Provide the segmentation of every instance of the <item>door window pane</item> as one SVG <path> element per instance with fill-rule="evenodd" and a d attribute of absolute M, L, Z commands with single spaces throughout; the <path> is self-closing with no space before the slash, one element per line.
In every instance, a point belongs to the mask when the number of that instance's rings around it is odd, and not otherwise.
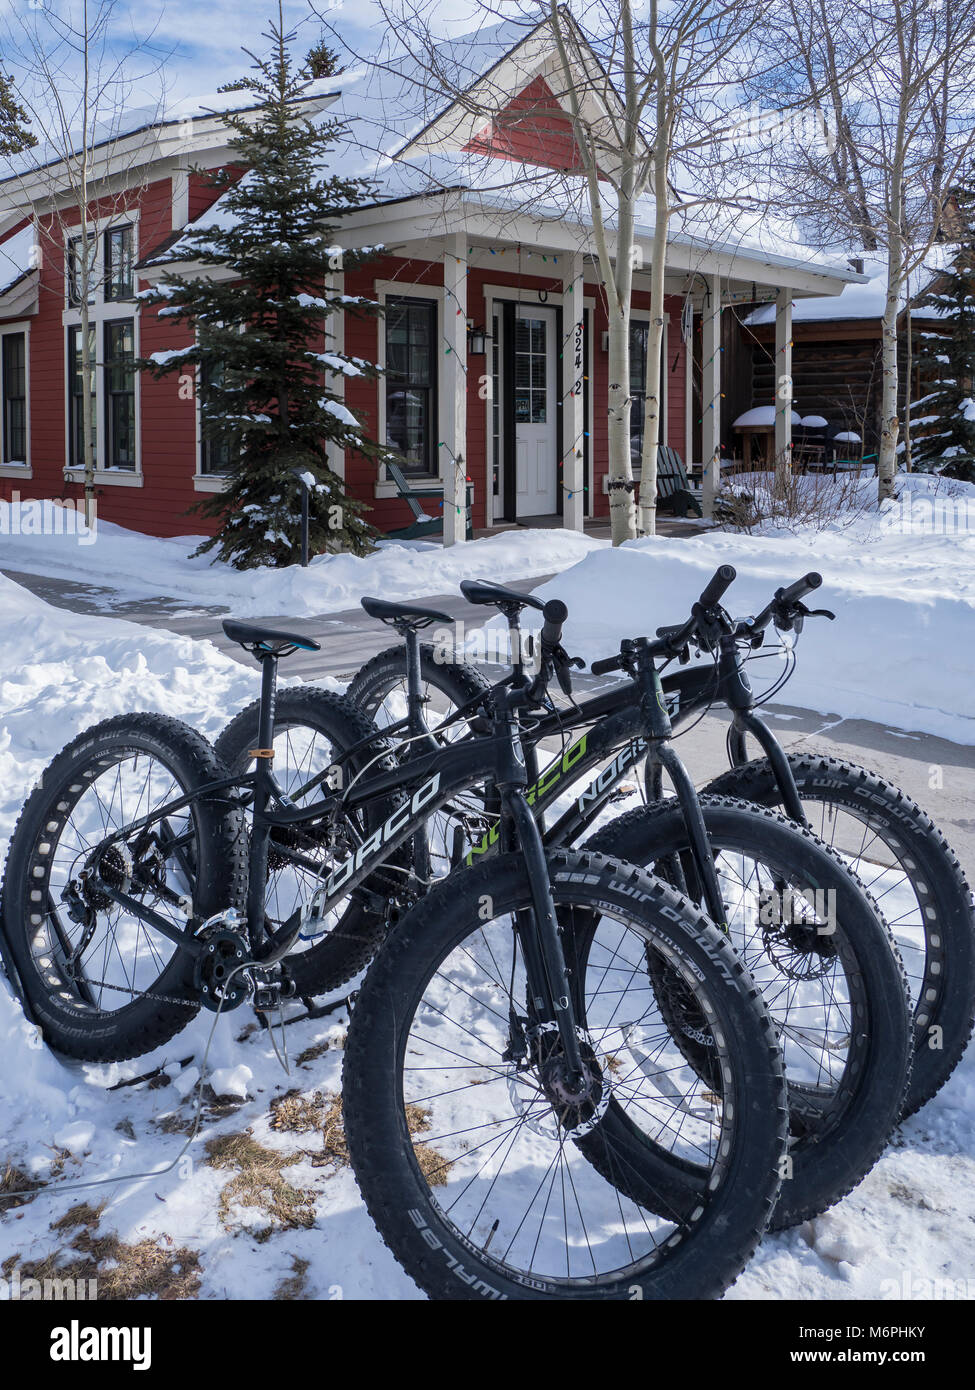
<path fill-rule="evenodd" d="M 547 321 L 542 318 L 519 318 L 515 322 L 514 364 L 515 368 L 515 391 L 514 410 L 516 423 L 531 424 L 545 424 L 547 420 L 548 395 L 547 386 L 547 356 L 546 339 Z"/>

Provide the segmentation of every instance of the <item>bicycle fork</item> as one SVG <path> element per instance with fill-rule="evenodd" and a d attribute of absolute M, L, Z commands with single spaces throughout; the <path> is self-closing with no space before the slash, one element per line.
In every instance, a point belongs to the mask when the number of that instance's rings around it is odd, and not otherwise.
<path fill-rule="evenodd" d="M 505 847 L 519 851 L 524 859 L 533 910 L 516 915 L 516 933 L 521 943 L 525 964 L 529 1005 L 539 1022 L 554 1022 L 557 1027 L 569 1080 L 574 1084 L 581 1083 L 585 1074 L 568 974 L 550 881 L 548 863 L 540 828 L 526 798 L 527 773 L 518 727 L 511 722 L 511 765 L 506 776 L 498 779 L 502 805 L 503 840 Z"/>
<path fill-rule="evenodd" d="M 759 744 L 768 759 L 788 817 L 804 827 L 808 824 L 787 754 L 773 733 L 759 716 L 754 713 L 754 697 L 748 677 L 742 666 L 735 638 L 727 633 L 719 641 L 719 673 L 723 698 L 734 716 L 726 743 L 732 767 L 740 767 L 748 761 L 747 737 L 750 733 Z"/>

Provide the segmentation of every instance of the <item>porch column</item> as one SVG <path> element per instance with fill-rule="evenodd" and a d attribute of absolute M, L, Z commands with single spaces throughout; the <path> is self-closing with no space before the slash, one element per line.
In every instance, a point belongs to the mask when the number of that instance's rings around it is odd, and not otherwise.
<path fill-rule="evenodd" d="M 705 518 L 713 517 L 714 499 L 721 486 L 720 462 L 721 408 L 722 375 L 721 368 L 721 285 L 719 275 L 706 276 L 706 293 L 702 313 L 702 453 L 703 475 L 703 510 Z"/>
<path fill-rule="evenodd" d="M 695 460 L 693 458 L 693 396 L 694 372 L 694 314 L 692 309 L 690 317 L 690 332 L 685 348 L 685 409 L 684 432 L 684 457 L 686 466 L 689 472 Z"/>
<path fill-rule="evenodd" d="M 569 256 L 569 267 L 563 282 L 563 340 L 561 348 L 561 388 L 562 408 L 561 429 L 563 526 L 580 532 L 584 530 L 586 442 L 584 437 L 586 374 L 584 339 L 584 260 L 580 252 Z"/>
<path fill-rule="evenodd" d="M 793 378 L 792 373 L 793 305 L 791 291 L 782 289 L 776 295 L 775 332 L 775 365 L 774 376 L 776 385 L 774 449 L 776 469 L 783 465 L 787 457 L 791 467 Z"/>
<path fill-rule="evenodd" d="M 328 335 L 324 350 L 343 354 L 345 345 L 345 311 L 339 308 L 335 313 L 331 314 L 326 321 L 326 331 Z M 333 441 L 329 441 L 326 446 L 326 454 L 328 466 L 338 477 L 344 479 L 345 475 L 345 449 Z M 344 294 L 344 272 L 332 271 L 326 277 L 326 295 L 331 296 Z M 340 400 L 345 398 L 345 375 L 328 373 L 327 380 L 330 388 Z"/>
<path fill-rule="evenodd" d="M 443 314 L 443 342 L 440 353 L 441 374 L 440 443 L 440 476 L 443 482 L 443 540 L 445 547 L 466 541 L 467 406 L 467 251 L 465 235 L 460 232 L 447 235 L 443 258 L 444 293 Z"/>

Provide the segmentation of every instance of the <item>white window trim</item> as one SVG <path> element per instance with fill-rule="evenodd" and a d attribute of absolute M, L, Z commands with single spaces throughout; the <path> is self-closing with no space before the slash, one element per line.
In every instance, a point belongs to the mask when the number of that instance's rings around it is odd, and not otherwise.
<path fill-rule="evenodd" d="M 443 286 L 380 280 L 375 283 L 375 299 L 384 306 L 388 298 L 407 297 L 437 302 L 437 330 L 441 345 L 444 335 L 444 310 L 445 292 Z M 376 319 L 380 327 L 377 345 L 377 365 L 382 370 L 378 380 L 378 419 L 377 438 L 384 443 L 386 438 L 386 394 L 385 379 L 386 353 L 385 316 Z M 428 491 L 443 487 L 442 479 L 434 474 L 406 478 L 410 487 Z M 395 498 L 400 495 L 396 485 L 380 476 L 374 484 L 374 497 L 379 498 Z M 443 392 L 440 388 L 439 355 L 438 351 L 435 356 L 438 374 L 437 387 L 438 415 L 438 430 L 442 437 L 445 433 Z"/>
<path fill-rule="evenodd" d="M 199 367 L 196 365 L 194 372 L 195 450 L 194 474 L 192 479 L 194 491 L 212 494 L 225 491 L 228 480 L 227 475 L 201 472 L 202 442 L 202 422 L 199 389 Z"/>
<path fill-rule="evenodd" d="M 88 305 L 89 324 L 95 331 L 95 377 L 96 459 L 94 482 L 100 486 L 142 487 L 144 483 L 142 459 L 141 404 L 141 372 L 134 373 L 136 466 L 134 470 L 117 470 L 104 467 L 106 439 L 104 373 L 104 326 L 105 322 L 133 319 L 133 351 L 136 358 L 140 356 L 140 300 L 105 300 L 100 293 L 94 303 Z M 65 307 L 62 313 L 62 348 L 65 365 L 64 410 L 64 476 L 66 481 L 77 484 L 84 481 L 84 467 L 68 465 L 71 454 L 71 428 L 67 365 L 68 355 L 68 329 L 81 326 L 81 307 L 68 303 L 69 285 L 65 274 Z M 123 214 L 90 220 L 87 229 L 96 236 L 97 252 L 96 267 L 97 283 L 103 287 L 105 272 L 105 231 L 129 224 L 133 229 L 133 264 L 139 259 L 139 209 L 130 209 Z M 69 242 L 83 234 L 78 228 L 64 228 L 64 264 L 66 268 Z"/>
<path fill-rule="evenodd" d="M 664 317 L 661 359 L 661 380 L 663 384 L 660 406 L 661 421 L 659 435 L 659 443 L 666 446 L 669 438 L 669 391 L 667 387 L 670 313 L 665 311 Z M 631 308 L 630 316 L 631 322 L 643 322 L 649 324 L 652 318 L 649 310 Z M 642 474 L 642 465 L 634 470 L 634 480 L 638 481 Z"/>
<path fill-rule="evenodd" d="M 0 340 L 9 334 L 23 333 L 25 340 L 25 386 L 26 408 L 26 461 L 22 464 L 5 463 L 0 457 L 0 477 L 27 480 L 33 478 L 31 444 L 31 415 L 30 348 L 30 320 L 6 323 L 0 327 Z M 2 419 L 0 419 L 0 454 L 2 454 Z M 0 344 L 0 378 L 2 378 L 2 344 Z M 2 402 L 2 379 L 0 379 L 0 402 Z"/>

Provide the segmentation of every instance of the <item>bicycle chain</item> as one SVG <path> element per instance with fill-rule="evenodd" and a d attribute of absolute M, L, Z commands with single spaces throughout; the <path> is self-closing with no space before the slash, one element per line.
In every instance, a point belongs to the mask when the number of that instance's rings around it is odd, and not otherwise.
<path fill-rule="evenodd" d="M 191 1005 L 196 1001 L 185 997 L 179 998 L 147 990 L 141 991 L 116 985 L 106 981 L 86 979 L 85 984 L 89 986 L 112 990 L 124 993 L 136 998 L 144 998 L 166 1003 L 179 1005 L 183 1007 Z"/>

